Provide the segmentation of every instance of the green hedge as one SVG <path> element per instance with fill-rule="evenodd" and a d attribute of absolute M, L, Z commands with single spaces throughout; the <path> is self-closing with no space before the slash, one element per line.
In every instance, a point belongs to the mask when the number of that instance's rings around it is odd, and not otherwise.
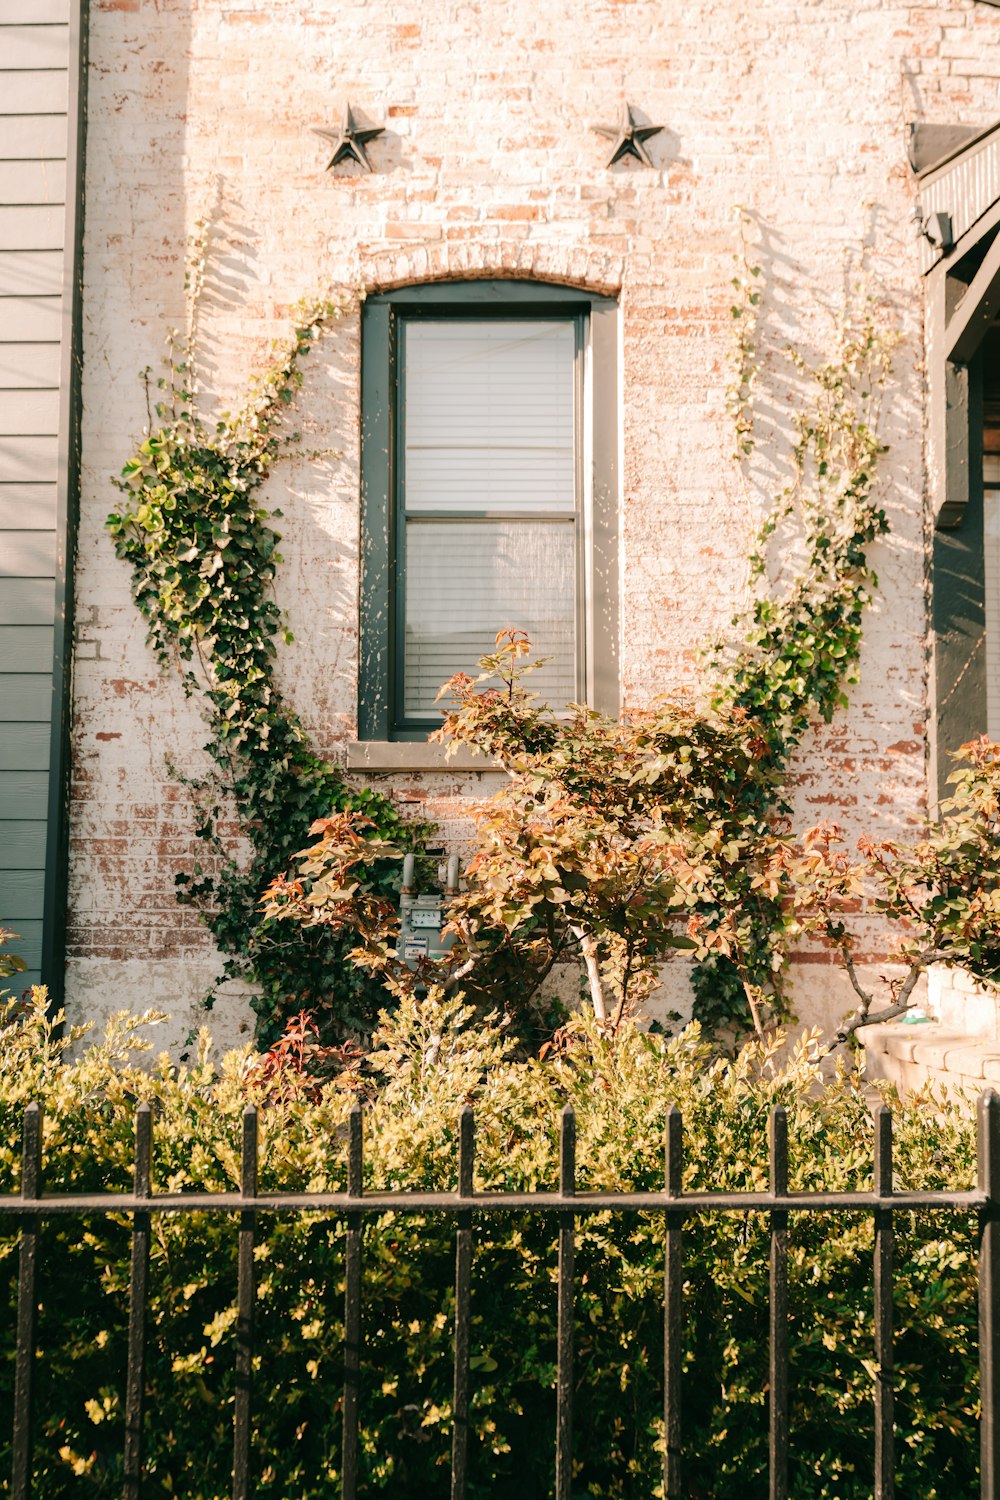
<path fill-rule="evenodd" d="M 671 1102 L 684 1111 L 687 1187 L 746 1189 L 766 1186 L 766 1120 L 775 1101 L 789 1109 L 792 1188 L 862 1189 L 871 1185 L 871 1097 L 848 1075 L 820 1087 L 813 1042 L 781 1064 L 750 1048 L 732 1062 L 715 1060 L 695 1028 L 670 1041 L 626 1029 L 612 1044 L 581 1019 L 565 1052 L 543 1064 L 511 1057 L 499 1029 L 472 1029 L 459 1003 L 423 1003 L 384 1021 L 366 1094 L 366 1186 L 453 1188 L 459 1111 L 468 1100 L 476 1104 L 477 1187 L 522 1190 L 556 1186 L 558 1110 L 569 1100 L 577 1108 L 581 1186 L 655 1188 L 662 1183 L 664 1121 Z M 120 1017 L 103 1042 L 64 1060 L 39 1008 L 0 1026 L 0 1192 L 17 1188 L 22 1110 L 32 1098 L 45 1104 L 45 1186 L 81 1191 L 130 1185 L 134 1105 L 145 1096 L 155 1101 L 154 1189 L 226 1188 L 237 1184 L 245 1055 L 213 1062 L 206 1039 L 194 1065 L 178 1070 L 163 1057 L 145 1074 L 134 1051 L 144 1023 Z M 450 1435 L 453 1228 L 440 1220 L 385 1217 L 365 1228 L 361 1450 L 365 1492 L 418 1500 L 447 1494 Z M 35 1495 L 120 1495 L 129 1239 L 127 1222 L 51 1220 L 41 1234 Z M 574 1494 L 647 1500 L 660 1492 L 663 1222 L 602 1215 L 582 1220 L 579 1229 Z M 149 1496 L 222 1497 L 228 1493 L 234 1387 L 235 1224 L 229 1216 L 154 1216 L 146 1436 Z M 267 1218 L 260 1247 L 253 1441 L 256 1494 L 288 1500 L 338 1493 L 344 1224 L 292 1216 Z M 685 1229 L 685 1493 L 693 1498 L 767 1495 L 767 1222 L 762 1214 L 705 1217 Z M 555 1235 L 553 1225 L 516 1214 L 477 1225 L 474 1271 L 472 1496 L 526 1500 L 552 1494 L 555 1355 Z M 843 1499 L 872 1495 L 872 1227 L 866 1216 L 792 1216 L 792 1494 Z M 897 1438 L 900 1493 L 914 1500 L 974 1494 L 978 1459 L 975 1226 L 966 1214 L 897 1213 Z M 355 1094 L 345 1079 L 322 1095 L 262 1110 L 262 1189 L 334 1189 L 345 1186 L 345 1119 Z M 965 1188 L 975 1180 L 975 1142 L 970 1112 L 913 1100 L 895 1112 L 898 1185 Z M 0 1236 L 0 1411 L 11 1411 L 17 1241 Z"/>

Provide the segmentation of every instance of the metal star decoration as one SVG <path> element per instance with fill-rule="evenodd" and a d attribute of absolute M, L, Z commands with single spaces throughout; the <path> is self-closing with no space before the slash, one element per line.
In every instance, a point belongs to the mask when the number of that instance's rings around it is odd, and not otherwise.
<path fill-rule="evenodd" d="M 631 155 L 647 167 L 655 167 L 644 144 L 647 139 L 662 131 L 665 127 L 656 125 L 642 126 L 635 120 L 632 107 L 627 103 L 623 105 L 620 123 L 616 126 L 595 125 L 591 128 L 596 132 L 615 142 L 615 148 L 611 157 L 607 164 L 608 168 L 627 155 Z"/>
<path fill-rule="evenodd" d="M 366 143 L 384 133 L 384 127 L 368 128 L 359 127 L 349 103 L 347 102 L 339 131 L 318 127 L 312 127 L 313 132 L 332 143 L 334 150 L 325 170 L 329 170 L 345 160 L 353 160 L 370 173 L 374 171 L 365 149 Z"/>

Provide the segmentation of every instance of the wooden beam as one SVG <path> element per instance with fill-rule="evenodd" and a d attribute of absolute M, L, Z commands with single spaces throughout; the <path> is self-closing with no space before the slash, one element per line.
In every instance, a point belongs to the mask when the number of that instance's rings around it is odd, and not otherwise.
<path fill-rule="evenodd" d="M 950 756 L 960 745 L 985 732 L 987 691 L 982 455 L 982 356 L 968 366 L 947 366 L 947 400 L 948 450 L 944 457 L 946 504 L 932 535 L 930 620 L 931 634 L 929 742 L 931 795 L 941 800 L 949 795 L 947 778 L 952 768 Z"/>
<path fill-rule="evenodd" d="M 955 364 L 967 364 L 976 354 L 989 328 L 1000 311 L 1000 233 L 994 240 L 973 280 L 959 302 L 947 324 L 945 339 L 945 358 Z"/>
<path fill-rule="evenodd" d="M 948 363 L 945 370 L 945 414 L 946 426 L 945 459 L 945 500 L 936 520 L 941 529 L 948 529 L 961 521 L 974 488 L 973 466 L 970 457 L 971 438 L 970 425 L 970 383 L 968 366 Z"/>

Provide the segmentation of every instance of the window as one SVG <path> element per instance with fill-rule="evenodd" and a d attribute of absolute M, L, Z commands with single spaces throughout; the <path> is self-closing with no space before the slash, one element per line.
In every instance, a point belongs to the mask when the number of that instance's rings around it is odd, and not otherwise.
<path fill-rule="evenodd" d="M 436 283 L 367 299 L 362 314 L 362 574 L 359 733 L 365 740 L 419 740 L 440 723 L 439 686 L 456 671 L 471 671 L 505 625 L 523 627 L 546 662 L 532 686 L 555 706 L 581 699 L 613 712 L 617 707 L 617 493 L 616 306 L 612 300 L 557 287 L 521 282 Z"/>

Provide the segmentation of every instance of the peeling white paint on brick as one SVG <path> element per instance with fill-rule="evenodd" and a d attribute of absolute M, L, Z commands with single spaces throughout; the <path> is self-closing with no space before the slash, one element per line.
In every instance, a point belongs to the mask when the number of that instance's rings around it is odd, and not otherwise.
<path fill-rule="evenodd" d="M 909 119 L 987 125 L 998 111 L 1000 12 L 958 0 L 917 6 L 880 0 L 690 7 L 677 0 L 589 1 L 572 16 L 555 0 L 515 6 L 344 0 L 334 10 L 287 0 L 96 0 L 92 7 L 85 273 L 84 472 L 79 554 L 69 999 L 74 1014 L 144 1001 L 146 991 L 192 1000 L 215 970 L 207 935 L 173 897 L 173 871 L 196 854 L 191 814 L 163 764 L 168 749 L 185 772 L 197 770 L 204 727 L 172 678 L 158 676 L 102 523 L 115 498 L 110 483 L 147 419 L 138 371 L 160 360 L 164 331 L 183 317 L 183 245 L 196 219 L 209 210 L 217 225 L 203 315 L 206 380 L 225 407 L 236 400 L 300 296 L 328 284 L 354 292 L 432 276 L 531 275 L 620 291 L 622 327 L 622 690 L 633 705 L 693 678 L 697 645 L 724 625 L 741 601 L 749 524 L 781 477 L 793 377 L 782 351 L 790 341 L 821 359 L 850 268 L 843 252 L 865 236 L 885 299 L 904 335 L 888 417 L 891 538 L 877 549 L 882 592 L 867 625 L 862 677 L 846 714 L 817 730 L 795 768 L 796 814 L 802 824 L 831 816 L 856 832 L 901 833 L 924 804 L 925 626 L 923 598 L 922 291 L 910 214 L 916 190 L 904 156 Z M 297 458 L 271 480 L 265 499 L 285 510 L 281 595 L 298 640 L 281 658 L 282 684 L 324 750 L 336 755 L 356 733 L 359 373 L 358 318 L 352 310 L 310 361 L 300 420 L 307 445 L 338 450 L 318 464 Z M 765 430 L 748 507 L 732 463 L 724 404 L 735 203 L 748 204 L 761 223 L 765 360 L 760 385 Z M 346 99 L 387 131 L 371 145 L 374 174 L 323 171 L 326 147 L 308 129 L 337 119 Z M 625 97 L 667 129 L 651 143 L 658 170 L 604 166 L 607 145 L 587 127 L 615 116 Z M 432 774 L 405 778 L 404 788 L 455 840 L 477 778 Z M 819 1016 L 835 988 L 828 965 L 803 964 L 795 981 L 801 1010 Z"/>
<path fill-rule="evenodd" d="M 194 1055 L 199 1031 L 206 1026 L 212 1035 L 216 1059 L 228 1051 L 245 1047 L 253 1040 L 253 1021 L 245 989 L 233 983 L 221 988 L 216 1008 L 206 1012 L 199 1002 L 218 976 L 218 962 L 212 954 L 203 954 L 180 965 L 176 961 L 141 958 L 74 958 L 69 962 L 67 979 L 72 981 L 75 1015 L 94 1026 L 87 1040 L 99 1040 L 106 1022 L 120 1009 L 140 1014 L 151 1009 L 169 1018 L 151 1025 L 141 1035 L 151 1043 L 150 1060 L 167 1050 L 175 1058 Z"/>

